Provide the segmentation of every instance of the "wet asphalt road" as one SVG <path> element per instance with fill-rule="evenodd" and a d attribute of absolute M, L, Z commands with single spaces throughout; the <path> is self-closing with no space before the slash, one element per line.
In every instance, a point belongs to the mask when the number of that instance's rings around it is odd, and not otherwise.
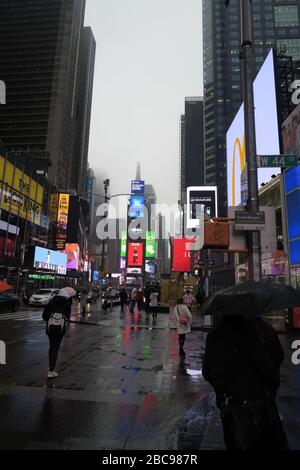
<path fill-rule="evenodd" d="M 45 325 L 41 318 L 41 310 L 28 308 L 14 314 L 0 314 L 0 339 L 7 343 L 7 364 L 0 367 L 0 449 L 107 449 L 184 450 L 223 449 L 221 425 L 214 404 L 214 396 L 210 387 L 202 377 L 201 372 L 206 333 L 198 328 L 200 320 L 195 313 L 194 324 L 195 328 L 186 340 L 186 358 L 181 362 L 178 354 L 177 335 L 168 314 L 159 314 L 156 323 L 145 312 L 130 314 L 128 310 L 122 316 L 117 306 L 112 312 L 102 313 L 95 304 L 83 319 L 75 306 L 62 346 L 57 367 L 59 377 L 52 381 L 46 380 L 47 372 L 48 339 L 45 333 Z M 282 372 L 282 386 L 280 390 L 279 404 L 286 421 L 286 428 L 292 448 L 300 450 L 300 368 L 291 365 L 289 354 L 286 359 Z M 288 355 L 292 338 L 282 334 L 281 338 Z"/>

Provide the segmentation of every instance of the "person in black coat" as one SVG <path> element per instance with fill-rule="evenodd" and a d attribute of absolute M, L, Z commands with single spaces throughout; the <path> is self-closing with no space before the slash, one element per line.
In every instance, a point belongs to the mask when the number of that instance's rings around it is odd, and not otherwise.
<path fill-rule="evenodd" d="M 124 305 L 125 307 L 128 301 L 128 295 L 126 290 L 123 286 L 123 289 L 122 287 L 119 294 L 120 296 L 121 311 L 123 314 L 124 310 Z"/>
<path fill-rule="evenodd" d="M 202 373 L 203 377 L 213 386 L 216 394 L 217 407 L 223 412 L 227 399 L 233 405 L 241 405 L 246 399 L 253 402 L 265 399 L 266 393 L 275 399 L 280 383 L 280 366 L 284 357 L 283 350 L 275 330 L 260 318 L 251 319 L 241 315 L 224 315 L 220 324 L 207 335 Z M 265 439 L 257 444 L 258 448 L 284 448 L 286 444 L 285 436 L 279 419 L 275 426 Z M 235 422 L 230 414 L 222 414 L 222 419 L 225 445 L 227 449 L 236 450 L 236 435 Z"/>
<path fill-rule="evenodd" d="M 49 366 L 48 379 L 56 378 L 58 375 L 55 371 L 56 364 L 61 343 L 66 330 L 66 320 L 70 319 L 71 311 L 71 299 L 62 288 L 59 294 L 51 299 L 44 309 L 43 316 L 43 320 L 47 322 L 46 329 L 46 334 L 48 335 L 50 347 L 49 348 Z"/>

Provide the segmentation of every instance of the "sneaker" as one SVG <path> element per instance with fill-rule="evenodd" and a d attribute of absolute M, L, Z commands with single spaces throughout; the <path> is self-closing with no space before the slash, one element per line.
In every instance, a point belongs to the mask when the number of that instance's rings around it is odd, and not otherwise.
<path fill-rule="evenodd" d="M 54 371 L 51 372 L 50 370 L 48 374 L 48 379 L 50 379 L 58 377 L 58 373 L 57 373 Z"/>

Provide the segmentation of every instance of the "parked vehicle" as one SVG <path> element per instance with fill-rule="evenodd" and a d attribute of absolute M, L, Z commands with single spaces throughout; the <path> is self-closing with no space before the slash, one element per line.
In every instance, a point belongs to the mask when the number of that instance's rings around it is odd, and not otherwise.
<path fill-rule="evenodd" d="M 56 295 L 59 293 L 59 289 L 48 289 L 44 288 L 46 289 L 41 289 L 39 290 L 30 297 L 29 301 L 29 305 L 34 306 L 43 306 L 47 305 L 50 300 L 51 299 Z"/>
<path fill-rule="evenodd" d="M 18 310 L 20 306 L 20 298 L 16 295 L 10 292 L 2 292 L 4 293 L 0 293 L 0 313 L 2 313 L 6 311 L 10 311 L 14 312 L 18 311 Z"/>

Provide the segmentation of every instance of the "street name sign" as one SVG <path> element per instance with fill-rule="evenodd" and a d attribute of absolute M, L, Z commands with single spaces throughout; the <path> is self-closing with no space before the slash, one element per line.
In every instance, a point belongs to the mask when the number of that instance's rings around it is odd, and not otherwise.
<path fill-rule="evenodd" d="M 295 155 L 258 155 L 257 158 L 257 166 L 260 168 L 277 167 L 292 167 L 297 166 L 300 162 L 300 157 L 299 157 Z"/>
<path fill-rule="evenodd" d="M 235 230 L 250 231 L 256 231 L 265 230 L 265 213 L 261 211 L 257 212 L 238 212 L 238 210 L 235 214 Z"/>

